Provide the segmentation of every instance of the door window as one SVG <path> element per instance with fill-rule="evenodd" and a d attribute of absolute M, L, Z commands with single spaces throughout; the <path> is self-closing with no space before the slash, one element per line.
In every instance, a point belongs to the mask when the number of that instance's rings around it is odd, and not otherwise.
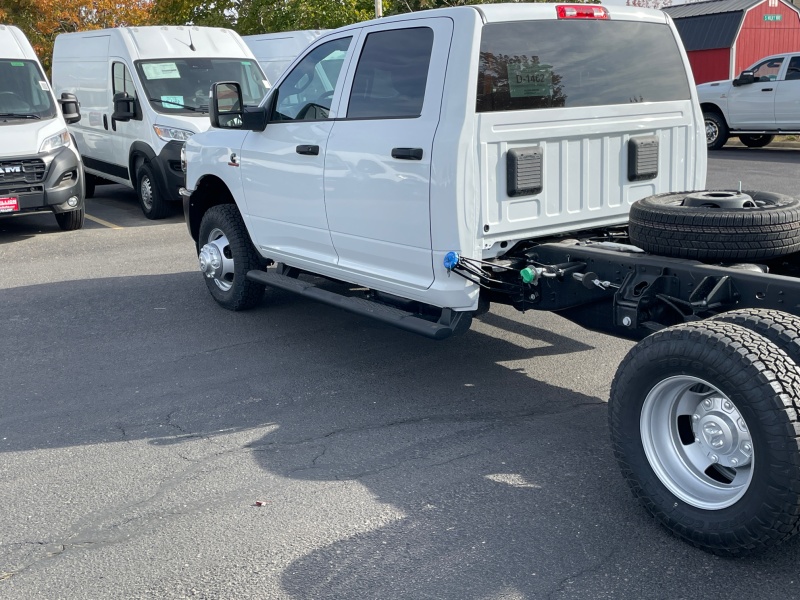
<path fill-rule="evenodd" d="M 130 97 L 135 98 L 136 94 L 135 88 L 129 72 L 127 68 L 123 63 L 115 62 L 112 66 L 113 94 L 116 94 L 120 92 L 126 92 Z"/>
<path fill-rule="evenodd" d="M 789 63 L 785 80 L 800 80 L 800 56 L 795 56 L 791 58 Z"/>
<path fill-rule="evenodd" d="M 754 78 L 756 82 L 767 82 L 776 80 L 784 58 L 777 58 L 764 61 L 752 69 L 754 73 Z"/>
<path fill-rule="evenodd" d="M 271 117 L 271 121 L 322 120 L 328 119 L 332 100 L 339 77 L 352 37 L 347 37 L 330 41 L 315 48 L 301 60 L 284 80 L 277 92 L 277 97 Z"/>
<path fill-rule="evenodd" d="M 432 29 L 424 27 L 375 32 L 368 35 L 356 69 L 348 106 L 347 118 L 415 118 L 421 115 L 434 37 Z"/>

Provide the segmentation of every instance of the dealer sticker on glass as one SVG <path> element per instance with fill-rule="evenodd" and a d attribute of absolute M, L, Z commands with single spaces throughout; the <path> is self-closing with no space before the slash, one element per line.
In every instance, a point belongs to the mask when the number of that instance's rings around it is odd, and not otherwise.
<path fill-rule="evenodd" d="M 17 197 L 0 197 L 0 213 L 4 213 L 15 212 L 19 211 L 19 203 Z"/>
<path fill-rule="evenodd" d="M 523 97 L 544 97 L 552 95 L 552 66 L 548 65 L 524 62 L 517 62 L 507 64 L 510 95 L 512 98 Z"/>

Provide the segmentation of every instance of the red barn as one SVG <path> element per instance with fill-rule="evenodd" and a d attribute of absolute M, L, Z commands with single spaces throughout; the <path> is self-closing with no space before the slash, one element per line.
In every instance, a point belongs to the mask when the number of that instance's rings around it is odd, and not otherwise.
<path fill-rule="evenodd" d="M 674 6 L 662 9 L 672 17 L 684 43 L 693 71 L 696 84 L 734 78 L 743 70 L 760 59 L 769 55 L 800 51 L 800 10 L 786 0 L 713 0 Z"/>

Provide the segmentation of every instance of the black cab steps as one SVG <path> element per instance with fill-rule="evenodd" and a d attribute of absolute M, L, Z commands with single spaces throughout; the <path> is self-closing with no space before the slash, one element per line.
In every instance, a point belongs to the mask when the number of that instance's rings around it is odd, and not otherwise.
<path fill-rule="evenodd" d="M 409 312 L 364 298 L 346 296 L 320 288 L 312 283 L 271 271 L 251 270 L 245 275 L 249 280 L 296 293 L 302 296 L 392 325 L 399 328 L 436 340 L 442 340 L 452 335 L 453 330 L 461 314 L 444 308 L 441 321 L 448 320 L 451 324 L 429 321 Z"/>

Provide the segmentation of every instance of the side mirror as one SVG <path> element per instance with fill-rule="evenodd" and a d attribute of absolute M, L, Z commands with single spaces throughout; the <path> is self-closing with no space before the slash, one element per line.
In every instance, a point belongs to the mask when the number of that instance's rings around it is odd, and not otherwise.
<path fill-rule="evenodd" d="M 112 115 L 112 120 L 125 122 L 135 118 L 135 99 L 127 94 L 126 92 L 119 92 L 113 96 L 113 105 L 114 109 Z"/>
<path fill-rule="evenodd" d="M 219 128 L 238 129 L 242 128 L 242 117 L 244 113 L 241 86 L 235 82 L 219 82 L 213 84 L 211 90 L 209 114 L 212 127 Z"/>
<path fill-rule="evenodd" d="M 71 124 L 79 122 L 81 119 L 79 103 L 75 94 L 63 92 L 60 99 L 58 101 L 61 107 L 62 113 L 66 123 Z"/>
<path fill-rule="evenodd" d="M 212 85 L 210 100 L 209 115 L 212 127 L 228 129 L 241 129 L 255 131 L 263 131 L 266 126 L 266 109 L 259 107 L 244 107 L 240 83 L 235 82 L 219 82 Z"/>
<path fill-rule="evenodd" d="M 741 73 L 739 77 L 733 80 L 732 84 L 737 87 L 751 84 L 755 82 L 754 72 L 745 70 Z"/>

